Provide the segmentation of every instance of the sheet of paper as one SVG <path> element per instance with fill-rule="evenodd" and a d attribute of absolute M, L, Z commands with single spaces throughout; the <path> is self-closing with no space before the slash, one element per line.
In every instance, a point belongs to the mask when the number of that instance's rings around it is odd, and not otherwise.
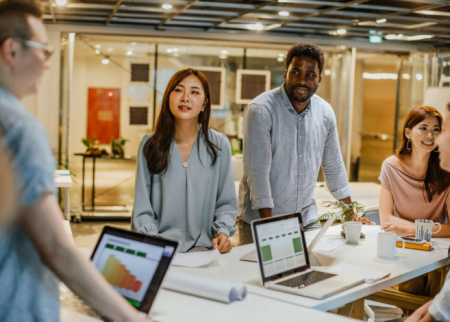
<path fill-rule="evenodd" d="M 208 265 L 220 257 L 220 252 L 216 249 L 212 251 L 199 252 L 187 253 L 177 253 L 172 261 L 172 265 L 176 266 L 191 267 L 199 267 Z"/>
<path fill-rule="evenodd" d="M 348 263 L 341 263 L 334 266 L 327 270 L 329 273 L 340 274 L 349 274 L 359 276 L 364 278 L 366 283 L 373 283 L 389 276 L 391 272 L 371 269 L 359 266 L 347 264 Z"/>
<path fill-rule="evenodd" d="M 341 236 L 329 235 L 331 236 L 324 235 L 320 240 L 314 248 L 313 251 L 325 251 L 329 252 L 339 247 L 345 243 L 345 241 Z M 306 240 L 307 246 L 311 243 L 315 236 L 308 236 L 307 235 Z"/>

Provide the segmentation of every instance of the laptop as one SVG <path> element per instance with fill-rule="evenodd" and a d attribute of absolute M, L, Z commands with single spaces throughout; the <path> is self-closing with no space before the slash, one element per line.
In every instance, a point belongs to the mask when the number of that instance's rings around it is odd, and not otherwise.
<path fill-rule="evenodd" d="M 314 248 L 325 234 L 328 229 L 334 222 L 338 214 L 336 213 L 332 215 L 331 215 L 316 235 L 308 247 L 308 252 L 310 260 L 310 264 L 313 266 L 322 266 L 322 265 L 316 258 L 312 252 Z M 258 262 L 258 258 L 257 256 L 256 249 L 244 255 L 240 258 L 241 261 Z"/>
<path fill-rule="evenodd" d="M 299 295 L 316 299 L 322 299 L 343 291 L 364 282 L 363 278 L 356 276 L 341 274 L 333 274 L 318 270 L 311 269 L 309 256 L 306 245 L 301 216 L 298 212 L 297 214 L 285 215 L 251 221 L 253 237 L 255 243 L 258 262 L 260 270 L 261 282 L 266 288 Z"/>
<path fill-rule="evenodd" d="M 179 242 L 120 229 L 108 226 L 105 226 L 92 254 L 91 259 L 93 264 L 113 288 L 142 313 L 148 314 L 165 275 L 174 256 Z"/>

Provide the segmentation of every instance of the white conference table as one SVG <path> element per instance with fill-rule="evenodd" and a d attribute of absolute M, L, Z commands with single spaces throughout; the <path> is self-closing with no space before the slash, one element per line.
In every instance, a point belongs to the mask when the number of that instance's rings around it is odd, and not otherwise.
<path fill-rule="evenodd" d="M 450 239 L 432 239 L 439 242 L 439 248 L 429 252 L 406 249 L 393 260 L 388 260 L 376 257 L 376 236 L 379 231 L 379 226 L 363 226 L 363 231 L 366 235 L 366 239 L 362 240 L 359 245 L 355 246 L 345 244 L 330 252 L 314 252 L 318 260 L 325 266 L 333 266 L 341 262 L 377 270 L 391 272 L 390 276 L 372 284 L 364 283 L 323 300 L 317 300 L 281 292 L 266 289 L 261 286 L 258 263 L 238 261 L 240 257 L 254 249 L 254 244 L 247 245 L 233 248 L 230 253 L 222 255 L 216 264 L 206 268 L 197 268 L 171 267 L 170 270 L 182 271 L 188 273 L 215 278 L 226 281 L 245 284 L 248 288 L 249 292 L 258 295 L 288 303 L 324 311 L 335 309 L 355 300 L 360 299 L 386 288 L 411 279 L 441 267 L 449 264 L 450 260 L 447 254 L 447 249 L 450 244 Z M 331 226 L 324 238 L 335 238 L 340 235 L 341 226 Z M 313 234 L 316 232 L 309 232 L 306 234 Z"/>
<path fill-rule="evenodd" d="M 68 188 L 72 187 L 72 181 L 71 174 L 69 170 L 55 170 L 54 175 L 54 180 L 56 187 L 61 188 L 64 190 L 64 215 L 66 220 L 70 220 L 70 214 L 69 210 L 70 206 L 69 199 L 69 192 Z"/>
<path fill-rule="evenodd" d="M 227 304 L 206 299 L 192 296 L 163 289 L 160 289 L 155 302 L 150 313 L 150 317 L 159 322 L 202 322 L 211 321 L 218 322 L 277 321 L 323 321 L 330 320 L 338 322 L 350 322 L 355 320 L 350 318 L 311 309 L 253 294 L 248 294 L 245 300 Z M 60 318 L 62 322 L 96 322 L 100 320 L 70 310 L 65 308 L 61 308 Z"/>

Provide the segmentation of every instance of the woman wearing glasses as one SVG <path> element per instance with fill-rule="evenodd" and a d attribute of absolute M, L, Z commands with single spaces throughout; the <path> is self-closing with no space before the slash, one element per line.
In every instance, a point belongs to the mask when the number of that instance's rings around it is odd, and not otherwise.
<path fill-rule="evenodd" d="M 163 97 L 161 111 L 157 121 L 155 132 L 144 137 L 139 147 L 136 177 L 135 198 L 132 221 L 132 229 L 139 232 L 181 241 L 181 252 L 205 250 L 216 248 L 222 253 L 232 250 L 229 238 L 236 230 L 235 223 L 238 209 L 232 167 L 230 145 L 226 136 L 208 128 L 211 109 L 211 101 L 208 81 L 200 71 L 189 68 L 177 72 L 170 80 Z"/>

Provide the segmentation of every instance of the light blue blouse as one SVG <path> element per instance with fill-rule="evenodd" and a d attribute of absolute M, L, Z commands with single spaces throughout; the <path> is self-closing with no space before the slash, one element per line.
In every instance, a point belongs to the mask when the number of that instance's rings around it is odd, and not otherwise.
<path fill-rule="evenodd" d="M 151 134 L 144 136 L 139 148 L 136 174 L 135 197 L 132 219 L 132 230 L 143 233 L 181 241 L 180 252 L 185 252 L 195 246 L 212 247 L 212 240 L 216 234 L 223 233 L 230 237 L 236 230 L 236 219 L 238 208 L 233 175 L 230 143 L 225 135 L 210 129 L 209 134 L 210 140 L 220 148 L 215 164 L 211 165 L 213 157 L 200 130 L 188 161 L 189 165 L 186 169 L 181 165 L 184 161 L 174 140 L 170 149 L 168 170 L 163 174 L 150 175 L 143 149 Z"/>

